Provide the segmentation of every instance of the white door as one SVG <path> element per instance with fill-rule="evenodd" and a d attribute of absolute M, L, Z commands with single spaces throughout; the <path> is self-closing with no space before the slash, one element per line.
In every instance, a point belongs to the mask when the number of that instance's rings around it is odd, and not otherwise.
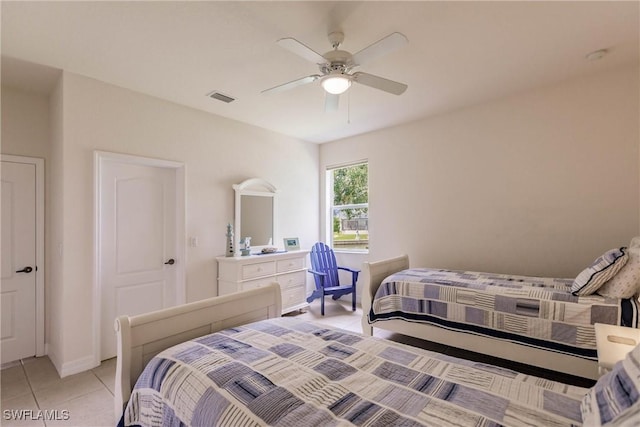
<path fill-rule="evenodd" d="M 1 200 L 2 205 L 1 234 L 1 294 L 0 298 L 1 314 L 1 359 L 3 363 L 36 355 L 36 201 L 36 164 L 31 164 L 2 161 Z"/>
<path fill-rule="evenodd" d="M 104 161 L 100 174 L 100 241 L 99 270 L 101 289 L 101 361 L 116 355 L 114 320 L 119 314 L 135 315 L 171 306 L 177 304 L 177 263 L 185 262 L 177 256 L 177 239 L 176 208 L 181 204 L 176 202 L 176 169 L 110 161 Z"/>

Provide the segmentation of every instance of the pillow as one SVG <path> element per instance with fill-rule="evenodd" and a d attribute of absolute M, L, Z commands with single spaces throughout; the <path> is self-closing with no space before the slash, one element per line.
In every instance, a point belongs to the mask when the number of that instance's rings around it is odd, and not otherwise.
<path fill-rule="evenodd" d="M 601 286 L 597 291 L 600 295 L 613 298 L 631 298 L 638 290 L 640 282 L 640 247 L 631 247 L 627 251 L 629 257 L 627 262 L 619 272 L 612 278 Z"/>
<path fill-rule="evenodd" d="M 640 420 L 640 345 L 638 345 L 622 360 L 616 363 L 611 371 L 599 378 L 596 383 L 583 398 L 581 405 L 582 421 L 585 426 L 596 426 L 607 425 L 628 426 L 637 425 L 634 421 Z"/>
<path fill-rule="evenodd" d="M 595 260 L 592 264 L 580 273 L 575 279 L 571 288 L 572 294 L 578 296 L 587 295 L 591 295 L 607 281 L 613 277 L 617 272 L 621 270 L 628 260 L 627 248 L 621 246 L 621 248 L 612 249 L 606 252 Z"/>

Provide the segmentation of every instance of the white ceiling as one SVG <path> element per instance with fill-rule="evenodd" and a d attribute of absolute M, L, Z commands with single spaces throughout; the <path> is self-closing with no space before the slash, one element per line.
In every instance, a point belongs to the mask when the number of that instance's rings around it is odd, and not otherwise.
<path fill-rule="evenodd" d="M 403 123 L 586 74 L 638 63 L 640 31 L 639 2 L 593 1 L 541 2 L 390 2 L 267 2 L 194 2 L 56 2 L 2 1 L 1 42 L 3 84 L 28 86 L 43 91 L 55 80 L 55 73 L 28 63 L 62 69 L 309 141 L 325 142 Z M 293 37 L 322 54 L 330 49 L 327 33 L 336 29 L 344 31 L 345 41 L 341 48 L 354 53 L 396 30 L 408 38 L 410 44 L 359 69 L 363 71 L 406 83 L 410 88 L 400 97 L 356 84 L 342 97 L 339 111 L 324 113 L 324 94 L 318 82 L 282 93 L 260 94 L 264 89 L 317 72 L 317 67 L 277 45 L 276 39 Z M 237 99 L 229 105 L 204 96 L 214 89 Z M 585 54 L 604 47 L 611 52 L 599 61 L 586 61 Z"/>

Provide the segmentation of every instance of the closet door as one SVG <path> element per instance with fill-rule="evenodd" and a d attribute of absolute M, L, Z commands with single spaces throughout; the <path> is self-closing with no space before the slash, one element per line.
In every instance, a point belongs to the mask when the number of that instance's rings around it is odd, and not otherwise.
<path fill-rule="evenodd" d="M 1 293 L 0 297 L 1 315 L 1 358 L 4 363 L 36 355 L 36 277 L 37 273 L 36 256 L 36 165 L 2 160 L 2 182 L 1 193 L 2 197 L 1 260 Z"/>
<path fill-rule="evenodd" d="M 116 338 L 113 324 L 118 315 L 136 315 L 175 305 L 179 302 L 178 293 L 178 266 L 185 261 L 180 257 L 177 242 L 181 238 L 177 220 L 178 195 L 176 169 L 115 161 L 106 161 L 102 163 L 100 185 L 100 240 L 99 271 L 101 287 L 101 361 L 116 355 Z"/>

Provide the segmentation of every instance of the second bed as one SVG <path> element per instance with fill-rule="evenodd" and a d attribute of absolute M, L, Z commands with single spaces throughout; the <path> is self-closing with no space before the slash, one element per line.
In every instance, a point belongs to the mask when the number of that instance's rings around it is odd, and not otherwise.
<path fill-rule="evenodd" d="M 598 379 L 597 353 L 594 324 L 599 323 L 638 327 L 638 302 L 634 299 L 619 299 L 602 297 L 598 295 L 574 296 L 571 292 L 572 279 L 547 278 L 421 268 L 409 268 L 409 257 L 405 255 L 390 259 L 364 264 L 365 275 L 369 275 L 369 286 L 363 290 L 363 332 L 370 335 L 374 327 L 497 357 L 591 379 Z"/>

